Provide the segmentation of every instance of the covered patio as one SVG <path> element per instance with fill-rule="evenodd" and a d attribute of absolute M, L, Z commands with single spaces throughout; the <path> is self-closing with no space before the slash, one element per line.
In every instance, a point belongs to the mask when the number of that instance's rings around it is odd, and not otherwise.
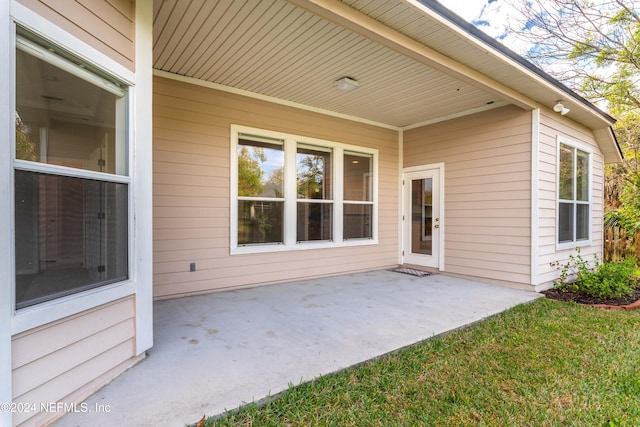
<path fill-rule="evenodd" d="M 516 305 L 532 301 L 538 297 L 536 293 L 438 274 L 422 277 L 383 270 L 285 283 L 248 289 L 235 290 L 154 302 L 154 345 L 144 360 L 103 388 L 86 401 L 87 412 L 69 413 L 53 425 L 74 426 L 150 425 L 179 426 L 195 422 L 205 414 L 211 416 L 236 408 L 246 402 L 257 401 L 285 390 L 288 386 L 343 369 L 475 322 Z"/>

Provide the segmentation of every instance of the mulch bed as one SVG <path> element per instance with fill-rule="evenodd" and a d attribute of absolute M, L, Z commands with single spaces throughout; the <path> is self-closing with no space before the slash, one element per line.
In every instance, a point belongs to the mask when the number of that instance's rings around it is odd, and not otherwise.
<path fill-rule="evenodd" d="M 640 288 L 636 289 L 635 293 L 630 297 L 621 299 L 603 300 L 591 297 L 585 294 L 566 291 L 566 292 L 553 288 L 542 292 L 546 298 L 562 301 L 573 301 L 577 303 L 589 305 L 596 304 L 601 304 L 613 306 L 619 306 L 628 305 L 640 300 Z"/>

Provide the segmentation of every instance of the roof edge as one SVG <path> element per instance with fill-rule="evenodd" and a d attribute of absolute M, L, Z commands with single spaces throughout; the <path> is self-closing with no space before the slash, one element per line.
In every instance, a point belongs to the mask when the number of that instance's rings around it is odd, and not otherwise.
<path fill-rule="evenodd" d="M 461 17 L 435 0 L 414 0 L 418 3 L 435 13 L 460 30 L 472 36 L 478 41 L 497 53 L 516 63 L 528 71 L 534 74 L 594 112 L 612 124 L 617 120 L 592 103 L 523 57 L 500 42 L 480 30 L 472 24 Z"/>

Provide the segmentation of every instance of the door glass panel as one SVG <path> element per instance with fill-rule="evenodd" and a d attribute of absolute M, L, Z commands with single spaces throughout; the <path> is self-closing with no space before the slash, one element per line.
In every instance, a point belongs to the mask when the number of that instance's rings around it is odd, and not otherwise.
<path fill-rule="evenodd" d="M 433 178 L 411 180 L 411 253 L 417 254 L 432 255 L 433 205 Z"/>

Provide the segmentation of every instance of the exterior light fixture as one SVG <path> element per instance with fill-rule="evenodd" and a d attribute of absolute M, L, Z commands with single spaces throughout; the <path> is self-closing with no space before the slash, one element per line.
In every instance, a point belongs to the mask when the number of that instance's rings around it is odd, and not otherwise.
<path fill-rule="evenodd" d="M 563 116 L 567 114 L 570 110 L 570 109 L 564 107 L 564 105 L 560 102 L 562 101 L 556 101 L 558 102 L 554 105 L 553 110 Z"/>
<path fill-rule="evenodd" d="M 355 89 L 359 87 L 359 83 L 355 79 L 348 77 L 342 77 L 334 82 L 334 86 L 339 89 L 345 91 L 350 91 Z"/>

